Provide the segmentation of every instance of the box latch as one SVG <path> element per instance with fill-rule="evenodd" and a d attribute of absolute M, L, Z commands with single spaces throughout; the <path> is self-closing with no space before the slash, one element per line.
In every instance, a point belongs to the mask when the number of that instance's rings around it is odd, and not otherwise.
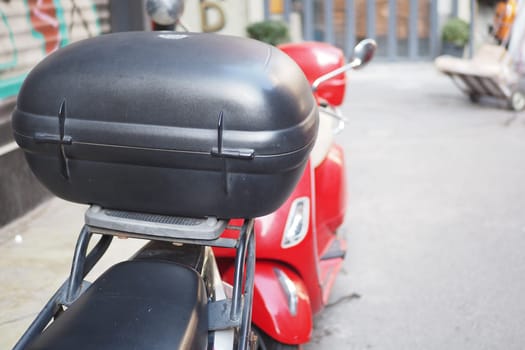
<path fill-rule="evenodd" d="M 66 100 L 64 99 L 61 104 L 59 110 L 58 114 L 59 130 L 59 135 L 47 133 L 41 133 L 39 132 L 35 133 L 33 138 L 36 143 L 47 143 L 54 144 L 58 145 L 58 157 L 60 164 L 60 171 L 62 175 L 65 179 L 69 179 L 70 176 L 67 155 L 66 157 L 64 146 L 72 144 L 72 137 L 65 135 L 66 106 Z"/>
<path fill-rule="evenodd" d="M 224 114 L 222 110 L 219 114 L 218 121 L 217 129 L 218 133 L 218 143 L 217 147 L 213 147 L 211 151 L 211 155 L 217 157 L 225 158 L 242 159 L 250 160 L 254 159 L 255 153 L 253 149 L 240 149 L 227 148 L 223 147 L 223 140 L 224 118 Z"/>

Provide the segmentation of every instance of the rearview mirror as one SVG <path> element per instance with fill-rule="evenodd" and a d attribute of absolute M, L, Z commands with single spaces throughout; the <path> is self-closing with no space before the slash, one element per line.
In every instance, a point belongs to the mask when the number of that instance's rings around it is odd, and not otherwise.
<path fill-rule="evenodd" d="M 147 13 L 152 20 L 156 23 L 163 26 L 169 26 L 176 25 L 182 15 L 184 8 L 184 0 L 147 0 L 146 5 L 146 9 Z"/>
<path fill-rule="evenodd" d="M 358 69 L 363 67 L 371 61 L 374 56 L 377 46 L 377 42 L 373 39 L 364 39 L 355 46 L 353 56 L 351 61 L 353 69 Z"/>

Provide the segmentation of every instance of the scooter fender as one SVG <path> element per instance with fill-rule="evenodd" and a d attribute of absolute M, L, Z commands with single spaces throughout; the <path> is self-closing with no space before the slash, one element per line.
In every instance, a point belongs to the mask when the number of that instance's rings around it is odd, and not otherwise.
<path fill-rule="evenodd" d="M 305 284 L 296 272 L 283 265 L 272 262 L 258 261 L 256 265 L 254 287 L 254 297 L 252 321 L 258 328 L 277 341 L 287 344 L 301 344 L 306 343 L 310 340 L 313 323 L 313 319 L 309 296 Z"/>

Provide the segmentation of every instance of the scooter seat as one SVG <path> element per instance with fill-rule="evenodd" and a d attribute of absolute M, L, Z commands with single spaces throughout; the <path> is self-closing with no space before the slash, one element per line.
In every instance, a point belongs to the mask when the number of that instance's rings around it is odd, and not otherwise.
<path fill-rule="evenodd" d="M 208 337 L 206 296 L 204 283 L 196 271 L 181 265 L 158 261 L 126 261 L 112 267 L 102 275 L 62 314 L 30 345 L 28 349 L 79 350 L 96 349 L 101 350 L 158 349 L 206 349 Z"/>

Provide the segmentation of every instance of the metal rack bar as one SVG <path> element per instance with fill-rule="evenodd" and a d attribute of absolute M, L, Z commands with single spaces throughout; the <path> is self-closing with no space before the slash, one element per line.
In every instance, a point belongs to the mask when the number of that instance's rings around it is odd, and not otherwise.
<path fill-rule="evenodd" d="M 237 253 L 235 259 L 235 269 L 233 285 L 232 300 L 232 306 L 230 315 L 230 319 L 233 321 L 239 320 L 241 316 L 241 311 L 242 280 L 244 276 L 244 264 L 246 260 L 248 243 L 253 231 L 254 221 L 255 220 L 251 219 L 246 221 L 242 228 L 237 249 Z"/>
<path fill-rule="evenodd" d="M 85 225 L 81 231 L 79 238 L 77 242 L 74 254 L 73 259 L 71 270 L 70 277 L 67 284 L 67 289 L 65 297 L 65 303 L 70 304 L 78 297 L 84 274 L 84 270 L 87 250 L 90 239 L 92 235 L 89 231 Z"/>
<path fill-rule="evenodd" d="M 204 245 L 207 246 L 227 248 L 236 248 L 238 243 L 237 239 L 223 238 L 219 238 L 211 240 L 183 239 L 160 236 L 148 235 L 117 231 L 88 226 L 88 230 L 92 233 L 94 233 L 112 236 L 131 238 L 148 240 L 161 241 L 186 244 Z"/>
<path fill-rule="evenodd" d="M 244 296 L 245 306 L 242 311 L 242 319 L 240 333 L 241 344 L 240 348 L 241 350 L 245 349 L 245 345 L 249 343 L 250 328 L 252 315 L 253 292 L 255 269 L 256 247 L 255 235 L 251 234 L 248 240 L 248 248 L 246 264 L 246 272 L 245 291 Z"/>

